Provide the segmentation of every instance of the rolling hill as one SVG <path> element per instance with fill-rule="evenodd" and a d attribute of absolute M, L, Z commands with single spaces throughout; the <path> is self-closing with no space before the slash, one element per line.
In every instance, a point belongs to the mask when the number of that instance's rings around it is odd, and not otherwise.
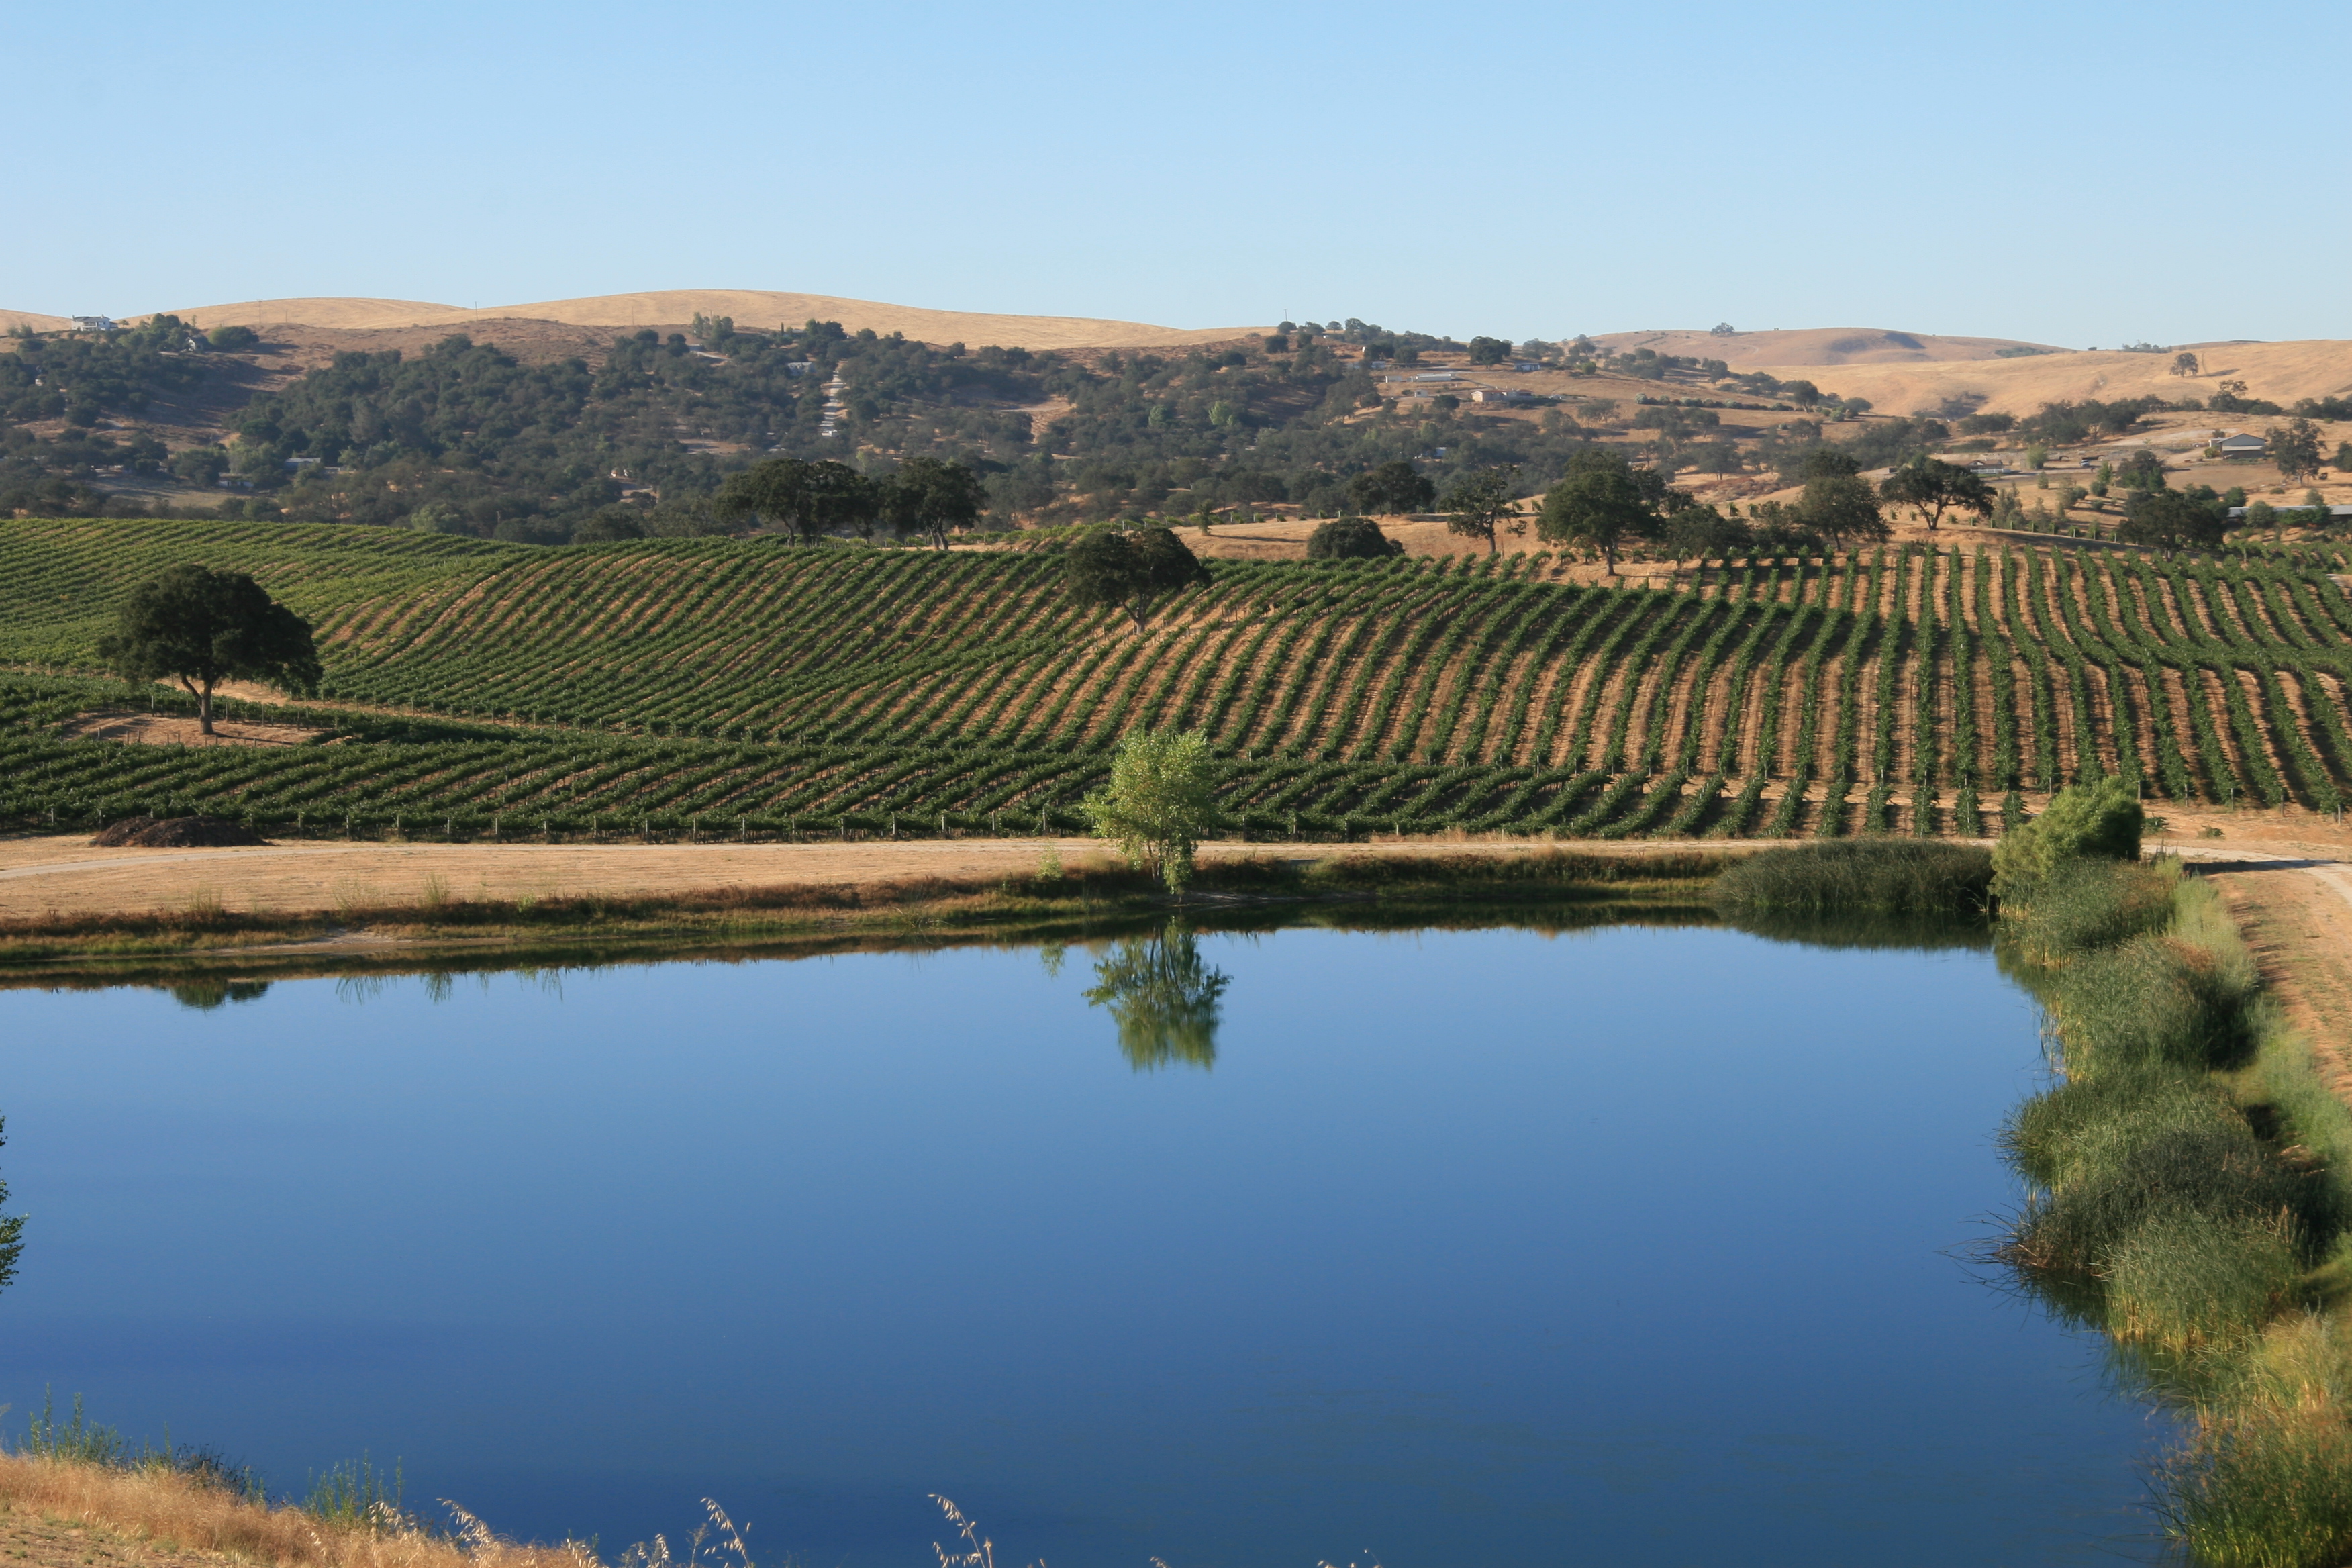
<path fill-rule="evenodd" d="M 698 316 L 730 317 L 741 328 L 796 327 L 810 320 L 839 321 L 849 332 L 867 329 L 939 344 L 1020 346 L 1034 350 L 1093 347 L 1173 347 L 1234 338 L 1263 328 L 1177 329 L 1124 321 L 947 311 L 804 293 L 730 289 L 690 289 L 630 293 L 472 309 L 410 300 L 344 298 L 278 299 L 187 307 L 167 312 L 202 327 L 293 325 L 353 331 L 433 326 L 460 331 L 475 323 L 502 320 L 544 321 L 581 327 L 682 330 Z"/>
<path fill-rule="evenodd" d="M 304 525 L 94 521 L 0 523 L 0 658 L 58 672 L 0 681 L 0 818 L 79 820 L 150 805 L 199 805 L 270 823 L 435 824 L 462 837 L 510 818 L 542 832 L 688 826 L 708 816 L 746 831 L 983 830 L 1005 814 L 1067 826 L 1117 737 L 1138 726 L 1202 728 L 1229 760 L 1224 802 L 1244 830 L 1263 834 L 1464 829 L 1593 837 L 1975 831 L 1986 817 L 2094 772 L 2137 779 L 2152 800 L 2336 805 L 2352 784 L 2352 614 L 2332 554 L 2229 565 L 2053 550 L 1885 551 L 1854 559 L 1726 563 L 1679 592 L 1566 584 L 1548 556 L 1336 564 L 1222 563 L 1139 636 L 1116 616 L 1070 606 L 1051 550 L 925 552 L 691 539 L 546 550 L 402 531 Z M 125 695 L 81 675 L 126 584 L 189 559 L 248 570 L 317 623 L 341 743 L 278 750 L 141 748 L 58 738 L 58 722 Z"/>

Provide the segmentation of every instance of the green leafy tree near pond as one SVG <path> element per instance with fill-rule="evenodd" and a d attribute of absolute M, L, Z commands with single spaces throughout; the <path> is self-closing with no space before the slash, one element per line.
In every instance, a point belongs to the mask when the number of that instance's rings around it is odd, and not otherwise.
<path fill-rule="evenodd" d="M 1193 932 L 1172 926 L 1150 936 L 1122 939 L 1096 965 L 1097 984 L 1085 994 L 1090 1005 L 1108 1008 L 1117 1023 L 1122 1052 L 1139 1072 L 1180 1061 L 1206 1069 L 1214 1064 L 1222 998 L 1231 977 L 1202 962 Z"/>
<path fill-rule="evenodd" d="M 135 588 L 121 614 L 117 630 L 100 643 L 99 655 L 128 680 L 174 679 L 197 700 L 201 732 L 214 734 L 213 696 L 221 680 L 235 679 L 263 681 L 289 690 L 308 691 L 316 686 L 321 672 L 310 623 L 273 600 L 249 575 L 184 563 Z"/>
<path fill-rule="evenodd" d="M 1192 879 L 1197 844 L 1224 823 L 1214 795 L 1220 769 L 1205 735 L 1200 731 L 1136 731 L 1126 736 L 1114 758 L 1108 783 L 1081 803 L 1099 837 L 1115 842 L 1130 865 L 1158 878 L 1181 897 Z"/>
<path fill-rule="evenodd" d="M 1993 851 L 1994 891 L 2006 900 L 2043 881 L 2061 862 L 2084 857 L 2131 861 L 2138 858 L 2146 816 L 2132 783 L 2112 775 L 2067 786 L 2053 796 L 2047 809 L 2024 826 L 2002 837 Z"/>
<path fill-rule="evenodd" d="M 0 1289 L 5 1289 L 14 1279 L 22 1249 L 22 1234 L 26 1219 L 21 1215 L 0 1215 Z M 0 1180 L 0 1205 L 7 1202 L 9 1192 L 5 1180 Z M 5 1118 L 0 1118 L 0 1147 L 5 1147 Z"/>

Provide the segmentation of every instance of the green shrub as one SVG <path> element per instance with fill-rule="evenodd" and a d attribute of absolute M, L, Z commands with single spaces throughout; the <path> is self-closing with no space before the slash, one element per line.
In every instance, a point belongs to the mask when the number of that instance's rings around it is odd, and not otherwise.
<path fill-rule="evenodd" d="M 1843 839 L 1763 851 L 1738 860 L 1714 881 L 1709 895 L 1716 908 L 1725 915 L 1857 911 L 1895 914 L 1974 913 L 1984 909 L 1991 876 L 1991 856 L 1981 847 L 1948 843 L 1885 839 Z"/>
<path fill-rule="evenodd" d="M 2005 900 L 2044 879 L 2069 857 L 2088 857 L 2126 860 L 2138 858 L 2145 816 L 2131 785 L 2120 778 L 2105 777 L 2061 789 L 2042 813 L 2000 839 L 1993 851 L 1994 890 Z"/>

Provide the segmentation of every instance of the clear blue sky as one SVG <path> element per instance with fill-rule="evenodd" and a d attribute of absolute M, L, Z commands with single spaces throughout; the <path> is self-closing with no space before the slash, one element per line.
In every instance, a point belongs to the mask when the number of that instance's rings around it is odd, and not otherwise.
<path fill-rule="evenodd" d="M 793 289 L 957 310 L 1111 316 L 1192 327 L 1352 316 L 1423 331 L 1546 336 L 1638 327 L 1867 325 L 2086 344 L 2350 335 L 2343 70 L 2352 48 L 2352 5 L 2319 4 L 1655 5 L 1076 5 L 770 4 L 45 5 L 8 4 L 10 189 L 0 309 L 117 313 L 260 297 L 363 294 L 479 305 L 677 286 Z"/>

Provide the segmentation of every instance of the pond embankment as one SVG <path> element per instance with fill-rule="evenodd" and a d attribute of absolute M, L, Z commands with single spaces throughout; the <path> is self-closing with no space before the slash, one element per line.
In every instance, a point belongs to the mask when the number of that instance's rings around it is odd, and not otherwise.
<path fill-rule="evenodd" d="M 404 963 L 428 957 L 503 964 L 586 958 L 776 953 L 838 946 L 1065 939 L 1118 921 L 1160 920 L 1176 911 L 1228 923 L 1252 910 L 1328 904 L 1381 924 L 1471 905 L 1673 903 L 1705 920 L 1704 883 L 1749 846 L 1632 845 L 1557 846 L 1517 840 L 1202 846 L 1201 876 L 1182 904 L 1087 839 L 924 841 L 748 846 L 509 846 L 299 842 L 249 848 L 115 850 L 55 836 L 0 841 L 0 984 L 126 980 L 145 972 L 277 974 Z"/>

